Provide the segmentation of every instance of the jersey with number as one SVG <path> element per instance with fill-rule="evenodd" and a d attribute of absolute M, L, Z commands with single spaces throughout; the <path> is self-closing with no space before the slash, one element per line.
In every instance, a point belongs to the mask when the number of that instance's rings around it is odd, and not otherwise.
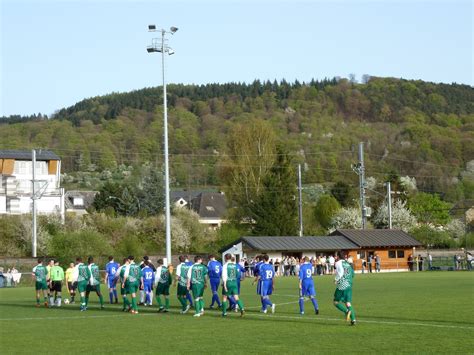
<path fill-rule="evenodd" d="M 89 265 L 90 274 L 91 274 L 89 282 L 89 284 L 93 286 L 101 284 L 100 283 L 100 274 L 99 267 L 95 264 L 93 263 Z"/>
<path fill-rule="evenodd" d="M 209 278 L 216 279 L 220 279 L 222 272 L 222 265 L 219 261 L 213 260 L 208 263 L 208 272 Z"/>
<path fill-rule="evenodd" d="M 274 277 L 274 270 L 273 265 L 266 263 L 262 263 L 259 269 L 259 275 L 261 280 L 264 281 L 269 281 L 273 279 Z"/>
<path fill-rule="evenodd" d="M 312 267 L 311 263 L 307 262 L 306 262 L 301 265 L 299 273 L 299 280 L 305 283 L 309 282 L 313 282 L 312 273 Z"/>
<path fill-rule="evenodd" d="M 80 265 L 79 263 L 77 267 L 78 269 L 78 276 L 77 281 L 80 282 L 85 282 L 83 281 L 89 282 L 90 276 L 91 276 L 90 271 L 87 265 L 86 265 L 82 263 Z"/>
<path fill-rule="evenodd" d="M 187 263 L 183 262 L 184 263 L 179 264 L 177 268 L 176 273 L 178 277 L 178 284 L 185 287 L 187 286 L 188 274 L 188 272 L 191 266 Z"/>
<path fill-rule="evenodd" d="M 351 265 L 345 260 L 339 260 L 336 264 L 336 278 L 335 276 L 336 285 L 337 289 L 342 290 L 344 290 L 352 287 L 353 279 L 354 275 L 354 271 Z"/>
<path fill-rule="evenodd" d="M 106 271 L 108 280 L 113 280 L 115 277 L 115 275 L 119 267 L 119 265 L 117 262 L 111 261 L 106 264 Z"/>
<path fill-rule="evenodd" d="M 45 282 L 47 281 L 48 271 L 46 267 L 40 264 L 36 266 L 35 266 L 32 271 L 35 276 L 36 280 L 36 282 Z"/>
<path fill-rule="evenodd" d="M 142 277 L 142 273 L 140 268 L 137 264 L 133 263 L 129 265 L 128 276 L 127 280 L 131 283 L 135 283 L 139 282 L 140 278 Z"/>
<path fill-rule="evenodd" d="M 228 263 L 224 264 L 222 275 L 224 283 L 225 282 L 236 282 L 241 279 L 240 278 L 240 269 L 238 265 L 232 262 L 226 262 Z"/>
<path fill-rule="evenodd" d="M 199 264 L 195 263 L 188 271 L 188 279 L 190 279 L 192 284 L 196 285 L 200 285 L 204 286 L 205 285 L 206 275 L 208 274 L 208 270 L 206 266 L 202 264 Z"/>
<path fill-rule="evenodd" d="M 167 267 L 165 266 L 159 266 L 156 273 L 156 284 L 169 285 L 173 282 L 172 281 L 170 273 Z"/>
<path fill-rule="evenodd" d="M 155 274 L 153 270 L 150 266 L 145 266 L 142 270 L 142 272 L 144 284 L 150 285 L 153 284 L 155 276 Z"/>

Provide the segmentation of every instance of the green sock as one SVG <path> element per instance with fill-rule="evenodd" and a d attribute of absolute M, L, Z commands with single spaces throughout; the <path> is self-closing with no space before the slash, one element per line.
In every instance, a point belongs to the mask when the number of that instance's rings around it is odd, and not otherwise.
<path fill-rule="evenodd" d="M 36 302 L 39 306 L 40 302 L 40 298 L 36 298 Z"/>
<path fill-rule="evenodd" d="M 222 304 L 222 313 L 223 315 L 227 313 L 227 303 L 228 303 L 227 301 L 223 301 Z"/>
<path fill-rule="evenodd" d="M 239 299 L 237 302 L 238 307 L 239 305 L 240 310 L 244 310 L 244 307 L 242 301 Z"/>
<path fill-rule="evenodd" d="M 85 300 L 85 299 L 82 295 L 80 298 L 81 305 L 86 305 Z"/>
<path fill-rule="evenodd" d="M 165 299 L 165 307 L 168 311 L 170 304 L 169 299 L 167 296 Z"/>
<path fill-rule="evenodd" d="M 136 311 L 138 310 L 137 304 L 136 301 L 136 297 L 132 297 L 132 309 Z"/>
<path fill-rule="evenodd" d="M 200 303 L 199 299 L 196 299 L 194 303 L 195 308 L 195 312 L 198 313 L 200 313 Z"/>
<path fill-rule="evenodd" d="M 130 306 L 130 301 L 129 303 L 128 297 L 123 297 L 124 306 L 124 310 L 125 309 Z"/>
<path fill-rule="evenodd" d="M 201 298 L 199 301 L 200 307 L 200 311 L 203 311 L 204 309 L 204 300 Z"/>
<path fill-rule="evenodd" d="M 103 306 L 103 297 L 101 294 L 99 297 L 100 305 Z"/>
<path fill-rule="evenodd" d="M 185 310 L 187 305 L 186 302 L 185 298 L 181 297 L 178 297 L 178 299 L 182 306 L 182 311 L 184 311 Z"/>
<path fill-rule="evenodd" d="M 159 306 L 161 309 L 163 306 L 162 301 L 160 296 L 157 296 L 156 299 Z"/>
<path fill-rule="evenodd" d="M 88 305 L 89 297 L 85 297 L 85 305 L 87 306 Z"/>
<path fill-rule="evenodd" d="M 346 313 L 347 311 L 347 309 L 345 305 L 341 303 L 337 303 L 336 305 L 335 303 L 335 307 L 341 311 L 341 312 Z"/>
<path fill-rule="evenodd" d="M 348 309 L 352 312 L 351 313 L 350 317 L 351 321 L 354 321 L 355 319 L 355 312 L 352 306 L 351 305 Z"/>

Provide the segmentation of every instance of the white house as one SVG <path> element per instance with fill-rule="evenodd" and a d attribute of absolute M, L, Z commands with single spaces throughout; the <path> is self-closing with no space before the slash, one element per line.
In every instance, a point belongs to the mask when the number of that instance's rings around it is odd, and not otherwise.
<path fill-rule="evenodd" d="M 31 213 L 32 209 L 32 152 L 24 150 L 0 150 L 0 214 L 20 214 Z M 56 154 L 50 151 L 40 150 L 36 151 L 35 189 L 38 193 L 37 206 L 37 210 L 40 214 L 63 213 L 64 209 L 64 191 L 60 186 L 60 178 L 61 160 Z"/>

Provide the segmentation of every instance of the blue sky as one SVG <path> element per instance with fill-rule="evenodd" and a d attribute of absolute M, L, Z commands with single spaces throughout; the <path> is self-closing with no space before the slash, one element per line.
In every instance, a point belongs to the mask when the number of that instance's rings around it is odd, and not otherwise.
<path fill-rule="evenodd" d="M 160 54 L 148 55 L 145 49 L 154 36 L 147 32 L 147 24 L 154 23 L 161 28 L 178 27 L 179 31 L 169 41 L 176 53 L 167 62 L 167 82 L 204 84 L 202 83 L 283 79 L 306 81 L 355 73 L 358 79 L 365 74 L 450 83 L 455 82 L 473 85 L 473 1 L 452 0 L 412 1 L 332 1 L 286 0 L 193 1 L 57 0 L 0 0 L 1 52 L 0 74 L 1 86 L 0 115 L 43 113 L 49 115 L 58 109 L 69 106 L 88 97 L 161 85 L 161 69 Z"/>

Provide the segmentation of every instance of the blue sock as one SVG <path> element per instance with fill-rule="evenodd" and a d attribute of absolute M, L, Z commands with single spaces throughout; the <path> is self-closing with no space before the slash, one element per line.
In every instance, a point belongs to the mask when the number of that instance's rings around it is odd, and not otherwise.
<path fill-rule="evenodd" d="M 318 310 L 319 308 L 318 303 L 316 299 L 317 298 L 311 298 L 311 300 L 313 304 L 315 310 Z"/>
<path fill-rule="evenodd" d="M 110 303 L 113 303 L 113 292 L 109 292 L 109 297 Z"/>
<path fill-rule="evenodd" d="M 189 302 L 191 307 L 193 307 L 193 300 L 190 293 L 189 292 L 186 294 L 186 298 Z"/>
<path fill-rule="evenodd" d="M 231 296 L 228 298 L 230 306 L 231 309 L 235 308 L 236 303 L 234 298 L 235 297 Z"/>
<path fill-rule="evenodd" d="M 150 294 L 151 293 L 147 292 L 145 298 L 145 302 L 146 304 L 150 304 Z"/>
<path fill-rule="evenodd" d="M 304 300 L 305 299 L 301 298 L 299 300 L 300 313 L 303 313 L 304 311 Z"/>
<path fill-rule="evenodd" d="M 118 301 L 117 291 L 115 288 L 113 291 L 113 295 L 116 301 L 117 299 Z"/>
<path fill-rule="evenodd" d="M 217 292 L 215 294 L 216 302 L 219 308 L 220 306 L 221 308 L 221 303 Z"/>
<path fill-rule="evenodd" d="M 273 304 L 269 298 L 267 298 L 266 301 L 267 301 L 267 305 L 271 307 L 272 305 L 273 307 Z"/>
<path fill-rule="evenodd" d="M 262 310 L 263 309 L 265 309 L 265 302 L 263 297 L 261 297 Z"/>

